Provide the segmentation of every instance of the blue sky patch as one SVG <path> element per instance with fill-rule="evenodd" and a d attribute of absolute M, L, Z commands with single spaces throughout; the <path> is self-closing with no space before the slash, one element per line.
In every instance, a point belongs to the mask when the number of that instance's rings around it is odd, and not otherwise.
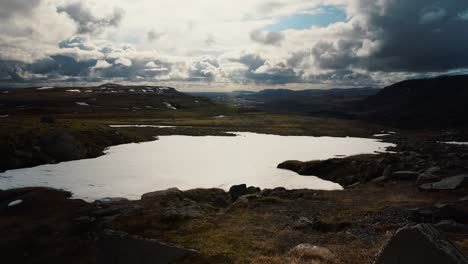
<path fill-rule="evenodd" d="M 315 14 L 299 14 L 291 16 L 281 17 L 279 23 L 274 24 L 264 27 L 265 30 L 272 31 L 280 31 L 290 29 L 306 29 L 312 26 L 318 26 L 323 27 L 338 22 L 345 21 L 347 20 L 345 10 L 332 6 L 322 6 L 322 12 Z"/>

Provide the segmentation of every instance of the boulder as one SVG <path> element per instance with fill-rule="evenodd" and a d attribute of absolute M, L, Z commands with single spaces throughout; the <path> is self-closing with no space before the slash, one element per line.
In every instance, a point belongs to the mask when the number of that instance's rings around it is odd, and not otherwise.
<path fill-rule="evenodd" d="M 326 260 L 324 261 L 329 260 L 333 258 L 333 253 L 328 249 L 327 248 L 314 245 L 306 243 L 302 244 L 300 244 L 296 246 L 290 250 L 290 255 L 297 258 L 311 260 L 309 259 Z"/>
<path fill-rule="evenodd" d="M 230 186 L 229 193 L 232 199 L 232 201 L 236 201 L 238 197 L 242 196 L 243 195 L 247 194 L 247 188 L 246 184 L 241 184 L 239 185 L 235 185 L 231 187 Z"/>
<path fill-rule="evenodd" d="M 465 188 L 468 187 L 468 174 L 462 174 L 464 175 L 459 175 L 446 178 L 434 183 L 428 183 L 420 185 L 418 189 L 428 191 L 447 190 L 453 190 L 461 188 Z"/>
<path fill-rule="evenodd" d="M 468 218 L 468 214 L 452 205 L 439 203 L 429 207 L 418 208 L 413 210 L 412 217 L 415 222 L 422 223 L 433 223 L 444 220 L 455 220 L 461 222 L 465 222 Z"/>
<path fill-rule="evenodd" d="M 468 259 L 463 254 L 461 250 L 453 243 L 443 238 L 439 232 L 431 226 L 426 224 L 419 224 L 414 226 L 401 228 L 396 233 L 384 246 L 380 251 L 376 257 L 374 264 L 455 264 L 464 264 L 468 263 Z"/>
<path fill-rule="evenodd" d="M 392 179 L 401 180 L 416 180 L 419 175 L 419 173 L 414 171 L 396 171 L 398 172 L 393 172 L 391 177 Z"/>
<path fill-rule="evenodd" d="M 96 210 L 91 212 L 91 215 L 95 217 L 102 217 L 116 215 L 127 215 L 135 212 L 140 211 L 144 208 L 143 206 L 134 204 L 125 204 L 123 205 L 111 205 L 107 207 Z"/>
<path fill-rule="evenodd" d="M 387 178 L 391 176 L 392 165 L 387 165 L 384 170 L 382 174 L 382 177 Z"/>
<path fill-rule="evenodd" d="M 169 188 L 169 189 L 157 191 L 146 193 L 141 196 L 141 199 L 145 199 L 155 197 L 170 195 L 175 194 L 179 194 L 183 192 L 178 189 L 179 188 Z"/>
<path fill-rule="evenodd" d="M 197 205 L 188 205 L 179 207 L 173 208 L 171 208 L 164 212 L 163 216 L 166 221 L 169 220 L 178 220 L 190 218 L 194 218 L 199 217 L 205 214 L 204 210 L 199 206 Z"/>
<path fill-rule="evenodd" d="M 184 259 L 196 253 L 196 250 L 184 248 L 179 246 L 153 239 L 148 239 L 136 236 L 131 236 L 126 233 L 110 230 L 106 230 L 103 235 L 101 235 L 97 242 L 96 259 L 98 264 L 131 264 L 135 263 L 144 264 L 156 263 L 160 264 L 171 263 Z"/>
<path fill-rule="evenodd" d="M 445 232 L 451 233 L 462 234 L 468 234 L 468 226 L 463 224 L 461 224 L 453 220 L 443 220 L 433 226 L 437 227 L 436 228 Z"/>
<path fill-rule="evenodd" d="M 123 202 L 128 201 L 128 199 L 123 197 L 104 197 L 106 198 L 99 199 L 94 201 L 95 204 L 100 205 L 104 205 L 119 202 Z"/>
<path fill-rule="evenodd" d="M 419 184 L 423 183 L 432 182 L 440 180 L 440 177 L 429 173 L 427 172 L 421 173 L 418 177 L 416 182 Z"/>
<path fill-rule="evenodd" d="M 424 173 L 433 174 L 437 173 L 442 169 L 438 166 L 436 166 L 426 169 Z"/>

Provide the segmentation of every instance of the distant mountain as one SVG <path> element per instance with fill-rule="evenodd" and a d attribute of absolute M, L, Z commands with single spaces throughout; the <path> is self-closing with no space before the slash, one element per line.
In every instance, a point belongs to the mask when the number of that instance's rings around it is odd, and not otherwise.
<path fill-rule="evenodd" d="M 441 127 L 445 126 L 468 125 L 468 75 L 457 75 L 455 76 L 442 76 L 434 78 L 407 80 L 386 87 L 376 94 L 362 101 L 359 107 L 365 118 L 378 122 L 391 124 L 396 126 L 411 127 L 432 127 L 436 126 Z"/>
<path fill-rule="evenodd" d="M 101 88 L 117 88 L 122 87 L 122 85 L 115 83 L 106 83 L 99 86 Z"/>
<path fill-rule="evenodd" d="M 189 93 L 197 96 L 205 96 L 210 98 L 217 102 L 234 104 L 246 107 L 252 107 L 262 111 L 277 112 L 291 112 L 331 116 L 350 117 L 349 111 L 347 110 L 352 103 L 363 99 L 370 95 L 376 94 L 379 90 L 374 88 L 345 88 L 341 89 L 316 89 L 300 90 L 278 89 L 266 89 L 258 92 L 248 91 L 219 92 Z"/>

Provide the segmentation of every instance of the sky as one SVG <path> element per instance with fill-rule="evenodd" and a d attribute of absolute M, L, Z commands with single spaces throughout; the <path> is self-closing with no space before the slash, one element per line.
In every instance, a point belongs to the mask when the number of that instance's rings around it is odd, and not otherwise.
<path fill-rule="evenodd" d="M 462 0 L 211 0 L 0 0 L 0 87 L 93 85 L 108 82 L 127 84 L 166 85 L 186 91 L 258 90 L 268 88 L 306 89 L 316 88 L 380 87 L 406 79 L 468 72 L 468 1 Z"/>

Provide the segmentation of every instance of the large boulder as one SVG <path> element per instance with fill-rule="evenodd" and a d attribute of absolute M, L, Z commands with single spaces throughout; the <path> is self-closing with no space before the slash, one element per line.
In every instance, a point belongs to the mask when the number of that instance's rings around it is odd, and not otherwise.
<path fill-rule="evenodd" d="M 413 226 L 399 229 L 393 237 L 389 240 L 376 257 L 374 264 L 454 264 L 464 264 L 468 263 L 468 259 L 463 254 L 461 250 L 453 243 L 443 238 L 439 232 L 431 226 L 426 224 L 420 224 Z"/>
<path fill-rule="evenodd" d="M 230 187 L 229 192 L 230 195 L 233 201 L 236 201 L 238 197 L 239 197 L 246 194 L 247 192 L 247 185 L 245 184 L 241 184 L 239 185 L 234 185 Z"/>
<path fill-rule="evenodd" d="M 183 193 L 177 188 L 169 188 L 169 189 L 157 191 L 146 193 L 141 196 L 141 199 L 145 199 L 150 198 L 163 196 L 170 195 L 177 195 Z"/>
<path fill-rule="evenodd" d="M 188 257 L 196 253 L 196 251 L 191 249 L 187 249 L 179 246 L 152 239 L 148 239 L 136 236 L 131 236 L 123 232 L 119 232 L 111 230 L 106 230 L 103 235 L 101 235 L 97 242 L 97 248 L 96 257 L 98 264 L 131 264 L 135 263 L 144 264 L 152 264 L 157 263 L 159 264 L 172 263 Z"/>
<path fill-rule="evenodd" d="M 468 174 L 463 174 L 461 175 L 460 175 L 449 177 L 433 183 L 428 183 L 420 185 L 419 188 L 421 190 L 431 191 L 434 190 L 434 191 L 441 190 L 453 190 L 461 188 L 467 188 L 468 186 Z"/>

